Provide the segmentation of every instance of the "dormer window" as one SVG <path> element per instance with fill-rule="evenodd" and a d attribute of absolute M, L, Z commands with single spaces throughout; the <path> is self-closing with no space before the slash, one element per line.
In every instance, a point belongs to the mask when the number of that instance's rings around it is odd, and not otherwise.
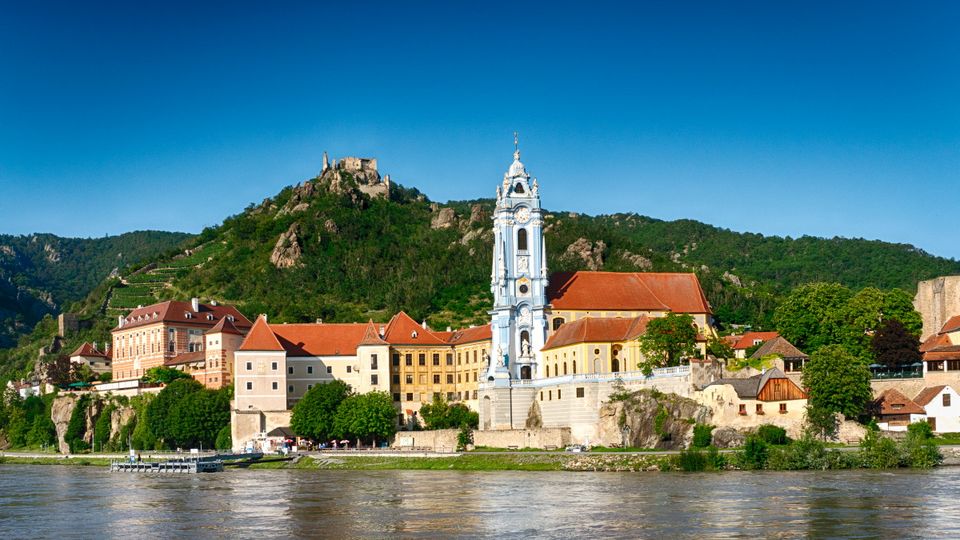
<path fill-rule="evenodd" d="M 411 334 L 411 338 L 416 339 L 418 336 L 418 332 L 416 331 L 412 331 Z"/>
<path fill-rule="evenodd" d="M 228 321 L 233 322 L 234 320 L 234 316 L 230 315 L 227 315 L 226 317 Z"/>
<path fill-rule="evenodd" d="M 214 316 L 210 314 L 209 314 L 206 316 L 207 320 L 211 320 L 211 322 L 214 318 Z"/>
<path fill-rule="evenodd" d="M 892 409 L 897 410 L 903 409 L 904 406 L 905 405 L 897 403 L 899 404 L 892 404 Z"/>
<path fill-rule="evenodd" d="M 186 320 L 187 319 L 191 319 L 192 318 L 192 314 L 189 312 L 185 312 L 184 316 Z"/>

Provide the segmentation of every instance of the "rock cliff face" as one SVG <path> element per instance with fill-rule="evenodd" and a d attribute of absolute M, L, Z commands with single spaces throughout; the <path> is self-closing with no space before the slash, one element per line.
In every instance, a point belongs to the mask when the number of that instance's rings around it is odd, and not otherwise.
<path fill-rule="evenodd" d="M 71 418 L 78 401 L 77 396 L 67 395 L 55 398 L 51 405 L 51 419 L 55 425 L 58 451 L 67 455 L 70 451 L 69 446 L 64 439 Z M 82 439 L 89 444 L 93 443 L 94 432 L 96 422 L 107 406 L 107 401 L 99 399 L 91 399 L 88 403 L 84 416 L 84 422 L 85 430 Z M 126 406 L 117 406 L 111 414 L 110 440 L 114 438 L 126 424 L 135 417 L 135 410 Z M 98 448 L 105 441 L 97 441 Z"/>
<path fill-rule="evenodd" d="M 271 254 L 270 261 L 276 268 L 281 269 L 299 266 L 299 262 L 302 252 L 298 237 L 299 229 L 299 222 L 293 222 L 286 232 L 281 234 Z"/>
<path fill-rule="evenodd" d="M 672 394 L 666 394 L 645 390 L 641 390 L 628 395 L 625 399 L 604 404 L 600 410 L 599 428 L 600 446 L 619 446 L 625 442 L 629 446 L 643 448 L 676 449 L 686 448 L 692 438 L 692 431 L 694 423 L 709 423 L 712 416 L 710 409 L 699 404 L 695 401 Z"/>
<path fill-rule="evenodd" d="M 453 227 L 456 222 L 456 216 L 453 208 L 443 208 L 435 210 L 435 214 L 431 221 L 431 229 L 445 229 Z"/>
<path fill-rule="evenodd" d="M 580 262 L 589 270 L 598 270 L 602 269 L 604 262 L 603 255 L 606 245 L 604 241 L 600 240 L 593 242 L 581 237 L 567 247 L 562 257 L 568 260 Z"/>
<path fill-rule="evenodd" d="M 69 448 L 65 441 L 64 437 L 73 411 L 76 405 L 76 399 L 71 396 L 57 397 L 51 405 L 51 418 L 55 426 L 58 449 L 59 453 L 69 453 Z"/>

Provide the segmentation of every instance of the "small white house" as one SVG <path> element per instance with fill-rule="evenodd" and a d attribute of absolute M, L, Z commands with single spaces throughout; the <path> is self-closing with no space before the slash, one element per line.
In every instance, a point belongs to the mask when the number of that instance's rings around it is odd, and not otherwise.
<path fill-rule="evenodd" d="M 913 401 L 925 409 L 928 422 L 936 433 L 955 433 L 960 432 L 960 394 L 949 385 L 941 385 L 926 388 L 919 393 Z"/>
<path fill-rule="evenodd" d="M 924 421 L 927 417 L 924 408 L 895 389 L 887 389 L 874 402 L 878 427 L 885 431 L 907 431 L 907 426 L 912 423 Z"/>

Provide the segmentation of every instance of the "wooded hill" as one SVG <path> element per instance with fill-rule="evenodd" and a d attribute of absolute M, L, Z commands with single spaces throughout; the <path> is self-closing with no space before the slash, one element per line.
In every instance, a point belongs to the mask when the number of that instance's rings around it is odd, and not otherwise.
<path fill-rule="evenodd" d="M 393 184 L 389 198 L 368 197 L 347 172 L 335 181 L 328 174 L 290 187 L 207 230 L 188 242 L 189 253 L 157 258 L 148 266 L 102 283 L 73 308 L 101 322 L 96 333 L 102 341 L 118 315 L 128 309 L 162 299 L 198 297 L 236 304 L 249 317 L 266 312 L 274 322 L 386 320 L 400 309 L 438 329 L 488 322 L 493 199 L 458 201 L 438 206 L 416 190 Z M 774 308 L 783 295 L 798 284 L 829 280 L 857 289 L 868 286 L 903 289 L 913 295 L 918 280 L 960 272 L 960 262 L 928 254 L 912 246 L 860 239 L 784 238 L 734 232 L 689 220 L 663 221 L 634 214 L 590 216 L 566 212 L 547 212 L 545 230 L 550 271 L 597 269 L 616 271 L 692 271 L 698 274 L 720 324 L 741 323 L 768 326 Z M 24 368 L 33 352 L 7 351 L 7 370 Z M 46 331 L 39 329 L 21 343 L 26 350 L 44 342 Z"/>

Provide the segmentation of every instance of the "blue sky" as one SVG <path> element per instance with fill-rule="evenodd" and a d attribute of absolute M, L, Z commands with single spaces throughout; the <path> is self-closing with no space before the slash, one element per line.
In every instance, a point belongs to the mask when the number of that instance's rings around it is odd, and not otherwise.
<path fill-rule="evenodd" d="M 960 4 L 948 2 L 670 2 L 618 4 L 411 2 L 269 6 L 265 3 L 175 4 L 25 3 L 0 7 L 0 232 L 98 236 L 139 229 L 197 231 L 320 171 L 322 153 L 378 157 L 381 171 L 439 201 L 491 196 L 511 159 L 513 130 L 519 130 L 524 163 L 539 180 L 546 208 L 594 213 L 630 211 L 663 219 L 691 218 L 735 230 L 781 235 L 848 236 L 911 243 L 937 255 L 960 258 L 956 221 L 960 182 Z"/>

